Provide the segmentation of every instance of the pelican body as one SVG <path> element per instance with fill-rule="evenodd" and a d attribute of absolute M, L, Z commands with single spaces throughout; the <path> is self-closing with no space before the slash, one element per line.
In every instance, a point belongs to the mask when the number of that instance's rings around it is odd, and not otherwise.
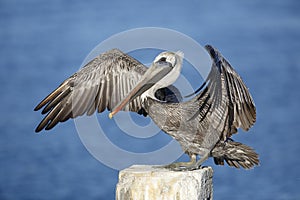
<path fill-rule="evenodd" d="M 219 51 L 210 45 L 204 46 L 213 60 L 211 70 L 206 80 L 194 94 L 194 97 L 184 102 L 177 88 L 172 85 L 180 75 L 183 58 L 183 52 L 163 52 L 156 57 L 150 67 L 148 68 L 133 58 L 117 49 L 113 49 L 98 56 L 76 73 L 66 80 L 56 89 L 37 105 L 36 110 L 43 108 L 42 113 L 47 115 L 36 128 L 36 132 L 53 128 L 56 124 L 84 114 L 91 115 L 96 111 L 100 113 L 107 109 L 111 111 L 108 117 L 112 118 L 118 111 L 132 111 L 145 116 L 149 115 L 158 127 L 178 141 L 184 152 L 190 156 L 191 162 L 175 163 L 165 166 L 174 170 L 197 170 L 208 157 L 213 157 L 216 164 L 223 165 L 225 160 L 229 166 L 249 169 L 259 164 L 258 154 L 252 148 L 238 142 L 232 141 L 231 136 L 240 128 L 247 131 L 256 121 L 256 109 L 252 98 L 247 88 L 241 78 Z"/>

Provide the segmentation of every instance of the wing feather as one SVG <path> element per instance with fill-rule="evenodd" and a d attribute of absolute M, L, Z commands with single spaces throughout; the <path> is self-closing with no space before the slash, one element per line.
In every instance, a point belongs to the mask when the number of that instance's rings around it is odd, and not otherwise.
<path fill-rule="evenodd" d="M 206 48 L 211 57 L 213 62 L 212 67 L 205 84 L 195 98 L 199 105 L 199 109 L 193 117 L 199 117 L 199 122 L 208 123 L 216 129 L 220 133 L 224 140 L 228 137 L 237 132 L 238 127 L 247 131 L 256 121 L 256 109 L 252 98 L 248 89 L 241 78 L 228 62 L 214 47 L 207 45 Z M 237 165 L 233 161 L 230 165 Z"/>
<path fill-rule="evenodd" d="M 102 54 L 92 60 L 77 72 L 66 80 L 35 107 L 35 111 L 39 110 L 43 107 L 42 114 L 47 114 L 36 129 L 36 133 L 44 129 L 48 130 L 52 128 L 60 122 L 86 114 L 91 115 L 97 110 L 98 112 L 102 112 L 106 109 L 111 110 L 135 85 L 147 69 L 145 66 L 133 58 L 117 49 L 113 49 Z M 136 100 L 131 102 L 125 109 L 129 109 L 130 111 L 137 112 L 142 108 L 139 97 Z"/>

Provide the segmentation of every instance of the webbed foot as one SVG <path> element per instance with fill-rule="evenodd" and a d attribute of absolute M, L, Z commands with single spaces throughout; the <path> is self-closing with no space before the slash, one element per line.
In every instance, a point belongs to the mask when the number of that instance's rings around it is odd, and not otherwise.
<path fill-rule="evenodd" d="M 190 161 L 188 162 L 182 162 L 172 163 L 168 165 L 162 167 L 175 171 L 189 171 L 197 169 L 195 168 L 196 166 L 195 167 L 196 161 L 196 154 L 192 154 L 191 156 L 190 154 Z"/>
<path fill-rule="evenodd" d="M 162 167 L 175 171 L 189 171 L 196 170 L 201 168 L 201 164 L 209 157 L 209 151 L 208 153 L 201 157 L 201 159 L 197 161 L 196 158 L 196 154 L 193 154 L 189 157 L 192 159 L 188 162 L 182 162 L 172 163 L 168 165 Z"/>

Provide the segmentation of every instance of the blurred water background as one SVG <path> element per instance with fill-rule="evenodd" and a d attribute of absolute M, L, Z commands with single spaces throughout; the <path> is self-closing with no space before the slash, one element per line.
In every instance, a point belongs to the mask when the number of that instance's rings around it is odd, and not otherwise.
<path fill-rule="evenodd" d="M 68 1 L 62 0 L 42 1 L 0 0 L 0 83 L 1 87 L 0 114 L 0 199 L 114 199 L 115 188 L 118 172 L 102 164 L 91 156 L 80 141 L 72 120 L 58 126 L 52 130 L 38 135 L 33 132 L 42 115 L 32 111 L 36 104 L 66 78 L 75 72 L 89 52 L 98 44 L 112 35 L 133 28 L 149 26 L 169 28 L 182 32 L 202 44 L 210 43 L 217 47 L 241 75 L 251 91 L 257 107 L 257 122 L 250 132 L 238 134 L 233 138 L 255 148 L 260 155 L 262 165 L 252 170 L 248 171 L 213 165 L 211 159 L 204 164 L 214 166 L 214 199 L 300 199 L 300 155 L 300 116 L 299 112 L 300 92 L 299 88 L 300 72 L 299 58 L 300 54 L 300 0 L 264 0 L 240 1 L 236 0 L 218 1 L 100 1 Z M 159 133 L 158 138 L 144 146 L 135 144 L 130 137 L 117 142 L 125 147 L 129 144 L 133 151 L 147 152 L 148 148 L 152 151 L 169 137 Z M 116 134 L 115 128 L 107 121 L 111 134 Z"/>

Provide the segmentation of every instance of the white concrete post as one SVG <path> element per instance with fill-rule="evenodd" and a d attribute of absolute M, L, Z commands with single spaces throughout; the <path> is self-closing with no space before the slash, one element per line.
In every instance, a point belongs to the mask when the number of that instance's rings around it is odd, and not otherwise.
<path fill-rule="evenodd" d="M 116 199 L 119 200 L 202 200 L 206 199 L 213 200 L 213 190 L 212 181 L 213 171 L 211 167 L 206 167 L 202 169 L 191 171 L 185 171 L 181 172 L 173 171 L 155 166 L 141 165 L 134 165 L 119 172 L 119 181 L 116 188 Z"/>

